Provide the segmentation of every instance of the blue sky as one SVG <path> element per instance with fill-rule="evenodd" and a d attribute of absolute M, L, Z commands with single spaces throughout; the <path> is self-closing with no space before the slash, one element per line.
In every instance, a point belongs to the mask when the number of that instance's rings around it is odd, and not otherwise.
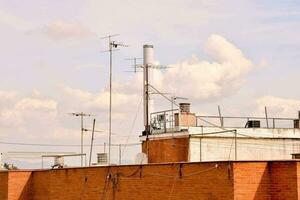
<path fill-rule="evenodd" d="M 262 110 L 263 106 L 267 105 L 271 116 L 296 116 L 296 111 L 300 109 L 300 93 L 296 91 L 299 84 L 300 62 L 300 1 L 235 0 L 187 1 L 176 0 L 152 1 L 143 0 L 137 1 L 129 0 L 117 1 L 87 0 L 45 1 L 31 0 L 23 1 L 0 1 L 0 50 L 1 54 L 0 67 L 0 104 L 0 140 L 4 141 L 78 143 L 78 121 L 65 114 L 74 111 L 83 111 L 97 114 L 97 127 L 107 131 L 107 94 L 108 72 L 108 54 L 100 52 L 107 49 L 107 42 L 98 38 L 109 34 L 120 33 L 116 39 L 130 45 L 114 54 L 115 115 L 113 131 L 117 133 L 113 140 L 117 142 L 125 142 L 135 114 L 141 89 L 139 75 L 123 72 L 129 70 L 131 64 L 124 58 L 141 57 L 143 44 L 150 43 L 155 46 L 155 58 L 162 64 L 175 66 L 174 71 L 156 72 L 154 85 L 165 91 L 174 90 L 179 94 L 187 96 L 192 103 L 194 111 L 198 113 L 216 114 L 216 106 L 220 104 L 225 115 L 263 115 Z M 138 120 L 130 140 L 136 142 L 142 128 L 142 121 Z M 196 88 L 195 92 L 183 93 L 185 89 L 181 83 L 180 77 L 189 85 Z M 0 151 L 10 151 L 22 147 L 0 146 Z M 178 70 L 191 72 L 193 80 L 186 82 L 190 75 L 179 74 Z M 168 103 L 156 103 L 155 109 L 168 108 Z M 101 142 L 107 140 L 104 133 L 97 139 Z M 155 96 L 156 102 L 161 102 L 159 98 Z M 174 83 L 169 86 L 166 81 Z"/>

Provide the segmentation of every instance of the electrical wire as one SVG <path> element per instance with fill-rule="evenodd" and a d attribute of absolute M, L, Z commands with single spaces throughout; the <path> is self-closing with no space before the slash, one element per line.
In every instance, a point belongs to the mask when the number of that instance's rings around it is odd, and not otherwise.
<path fill-rule="evenodd" d="M 37 146 L 54 147 L 75 147 L 82 146 L 78 144 L 54 144 L 38 143 L 25 143 L 19 142 L 21 143 L 15 142 L 8 142 L 0 141 L 0 144 L 8 145 L 25 146 Z M 111 146 L 116 146 L 123 145 L 132 146 L 139 145 L 142 143 L 128 143 L 124 144 L 111 144 Z M 104 146 L 104 144 L 95 144 L 92 146 Z M 91 146 L 89 145 L 83 145 L 84 146 Z"/>
<path fill-rule="evenodd" d="M 140 102 L 139 102 L 137 110 L 135 114 L 134 119 L 131 126 L 128 136 L 126 139 L 126 140 L 122 153 L 123 156 L 125 151 L 125 150 L 127 146 L 126 144 L 128 143 L 129 139 L 131 136 L 133 132 L 134 127 L 136 122 L 137 117 L 140 110 L 141 105 L 143 98 L 143 97 L 142 95 Z"/>
<path fill-rule="evenodd" d="M 162 96 L 170 102 L 178 107 L 180 106 L 173 101 L 167 97 L 167 96 L 162 93 L 157 89 L 153 86 L 149 84 L 148 85 Z"/>

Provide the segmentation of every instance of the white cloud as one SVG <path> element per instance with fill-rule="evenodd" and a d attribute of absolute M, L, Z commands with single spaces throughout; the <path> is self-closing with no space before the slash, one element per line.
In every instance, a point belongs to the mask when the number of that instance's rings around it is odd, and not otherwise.
<path fill-rule="evenodd" d="M 34 98 L 22 98 L 15 106 L 15 108 L 18 110 L 30 110 L 46 112 L 52 112 L 57 110 L 57 102 L 53 101 L 55 100 L 50 100 L 46 99 L 46 100 Z"/>
<path fill-rule="evenodd" d="M 8 100 L 12 100 L 16 98 L 17 94 L 17 92 L 15 91 L 8 91 L 0 90 L 0 99 L 1 101 Z"/>
<path fill-rule="evenodd" d="M 81 24 L 77 22 L 76 22 L 55 21 L 46 26 L 43 30 L 43 34 L 44 33 L 50 38 L 56 40 L 60 40 L 78 38 L 83 38 L 92 35 L 92 33 L 85 27 Z"/>
<path fill-rule="evenodd" d="M 300 100 L 283 98 L 272 96 L 262 96 L 256 100 L 256 103 L 258 107 L 256 113 L 260 113 L 261 116 L 263 112 L 264 114 L 264 107 L 267 106 L 269 114 L 270 113 L 275 117 L 292 117 L 297 116 L 297 112 L 300 111 Z"/>
<path fill-rule="evenodd" d="M 2 10 L 0 10 L 0 24 L 4 24 L 8 26 L 12 27 L 18 30 L 25 31 L 27 31 L 31 29 L 32 27 L 32 25 L 27 21 L 20 17 L 16 16 L 13 15 L 6 12 Z"/>
<path fill-rule="evenodd" d="M 13 99 L 8 99 L 2 102 L 2 106 L 0 109 L 0 118 L 1 134 L 7 134 L 15 131 L 15 133 L 22 133 L 25 137 L 30 135 L 35 134 L 49 127 L 55 125 L 57 118 L 57 103 L 55 100 L 42 98 L 38 97 L 24 97 L 20 96 L 16 97 Z M 32 133 L 34 130 L 36 133 Z"/>
<path fill-rule="evenodd" d="M 220 35 L 211 35 L 206 43 L 205 48 L 207 52 L 215 61 L 200 60 L 195 54 L 190 59 L 171 65 L 171 68 L 166 73 L 162 74 L 156 71 L 154 76 L 158 76 L 159 81 L 155 81 L 156 84 L 165 91 L 170 92 L 174 91 L 176 95 L 183 96 L 190 98 L 193 100 L 200 100 L 207 101 L 214 100 L 234 94 L 241 87 L 245 80 L 245 77 L 249 71 L 253 68 L 253 63 L 243 55 L 240 49 L 239 49 Z"/>
<path fill-rule="evenodd" d="M 77 108 L 73 105 L 79 105 L 76 107 L 80 107 L 85 110 L 92 112 L 102 112 L 107 110 L 109 106 L 109 92 L 106 88 L 97 93 L 93 93 L 72 88 L 68 86 L 62 86 L 61 89 L 67 103 L 70 106 L 69 109 Z M 123 90 L 120 89 L 119 83 L 115 82 L 113 87 L 114 89 L 112 94 L 113 96 L 113 107 L 116 111 L 116 113 L 130 110 L 130 108 L 134 107 L 139 98 L 136 94 L 132 93 L 128 93 L 126 88 L 122 87 Z"/>

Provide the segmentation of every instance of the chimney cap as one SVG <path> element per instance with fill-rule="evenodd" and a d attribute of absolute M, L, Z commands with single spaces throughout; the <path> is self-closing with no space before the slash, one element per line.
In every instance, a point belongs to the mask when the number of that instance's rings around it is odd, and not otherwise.
<path fill-rule="evenodd" d="M 190 105 L 190 103 L 179 103 L 179 105 L 184 105 L 182 106 L 186 105 Z M 299 112 L 300 112 L 300 111 L 299 110 Z"/>
<path fill-rule="evenodd" d="M 144 47 L 142 48 L 153 48 L 153 45 L 148 44 L 146 44 L 142 46 Z"/>
<path fill-rule="evenodd" d="M 189 113 L 190 111 L 190 103 L 179 103 L 180 111 L 181 112 L 185 112 Z"/>

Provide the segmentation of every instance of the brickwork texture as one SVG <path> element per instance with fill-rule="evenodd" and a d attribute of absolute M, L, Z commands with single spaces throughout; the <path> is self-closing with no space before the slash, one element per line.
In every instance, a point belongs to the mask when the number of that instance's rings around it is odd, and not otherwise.
<path fill-rule="evenodd" d="M 163 199 L 186 200 L 201 199 L 208 200 L 218 199 L 223 200 L 228 199 L 237 200 L 252 199 L 256 200 L 263 199 L 300 199 L 299 193 L 300 179 L 298 175 L 300 171 L 300 162 L 294 161 L 245 161 L 241 162 L 216 162 L 194 163 L 176 163 L 118 166 L 82 168 L 73 168 L 49 170 L 21 171 L 4 171 L 0 172 L 0 200 L 70 200 L 83 199 L 87 200 L 116 199 L 147 199 L 158 200 Z"/>

